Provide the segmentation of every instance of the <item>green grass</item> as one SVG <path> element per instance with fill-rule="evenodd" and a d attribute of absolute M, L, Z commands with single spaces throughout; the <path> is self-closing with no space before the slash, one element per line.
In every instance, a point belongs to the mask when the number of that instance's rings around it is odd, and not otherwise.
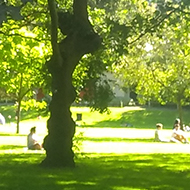
<path fill-rule="evenodd" d="M 134 107 L 114 108 L 110 108 L 110 114 L 100 114 L 97 112 L 91 112 L 89 108 L 79 107 L 71 107 L 72 115 L 74 120 L 76 120 L 76 113 L 82 113 L 82 122 L 78 122 L 81 124 L 86 126 L 84 127 L 114 127 L 112 128 L 119 127 L 124 127 L 126 123 L 130 123 L 136 128 L 145 128 L 149 129 L 151 128 L 155 128 L 155 123 L 159 122 L 163 123 L 166 129 L 172 129 L 175 118 L 179 116 L 178 115 L 177 109 L 161 108 L 152 108 Z M 6 118 L 7 123 L 15 122 L 15 106 L 1 106 L 0 110 Z M 27 111 L 22 110 L 21 113 L 21 121 L 27 121 L 31 120 L 31 122 L 36 120 L 39 114 L 33 110 Z M 184 110 L 183 114 L 184 124 L 190 124 L 189 114 L 189 110 Z M 47 119 L 48 116 L 45 116 L 43 112 L 40 114 L 44 117 L 41 117 Z M 9 115 L 11 115 L 11 119 L 8 118 Z"/>
<path fill-rule="evenodd" d="M 1 190 L 32 190 L 36 189 L 43 190 L 86 190 L 92 189 L 97 190 L 110 190 L 147 189 L 164 190 L 162 189 L 171 190 L 188 190 L 190 183 L 190 173 L 189 175 L 190 166 L 189 155 L 185 154 L 125 154 L 119 155 L 111 154 L 107 155 L 103 154 L 90 154 L 77 160 L 77 167 L 74 169 L 48 169 L 40 168 L 38 165 L 44 155 L 36 153 L 26 153 L 24 154 L 5 154 L 0 156 L 0 178 L 1 176 L 0 187 Z"/>
<path fill-rule="evenodd" d="M 86 128 L 87 127 L 114 127 L 112 128 L 124 127 L 126 123 L 128 123 L 132 124 L 134 128 L 151 129 L 149 128 L 155 129 L 155 124 L 159 122 L 163 123 L 165 129 L 171 129 L 173 128 L 173 124 L 176 117 L 179 117 L 177 109 L 161 108 L 152 108 L 132 107 L 126 107 L 122 108 L 110 108 L 111 113 L 109 114 L 100 114 L 97 112 L 90 112 L 88 108 L 85 109 L 81 108 L 72 108 L 73 114 L 73 118 L 76 118 L 76 113 L 82 113 L 83 122 Z M 189 110 L 184 110 L 183 113 L 183 117 L 185 125 L 190 123 L 189 114 Z"/>
<path fill-rule="evenodd" d="M 0 190 L 32 190 L 36 189 L 41 190 L 118 190 L 143 190 L 147 189 L 152 190 L 188 190 L 190 185 L 190 145 L 170 143 L 157 143 L 153 142 L 155 123 L 160 122 L 164 123 L 166 136 L 170 135 L 174 119 L 178 116 L 176 110 L 168 109 L 149 109 L 134 107 L 127 108 L 111 108 L 111 113 L 102 115 L 96 112 L 91 112 L 86 108 L 72 108 L 73 118 L 76 119 L 76 113 L 82 113 L 82 121 L 78 121 L 79 126 L 76 129 L 77 133 L 83 132 L 83 145 L 81 149 L 82 154 L 77 155 L 76 160 L 76 168 L 72 169 L 67 168 L 63 169 L 45 169 L 40 167 L 39 164 L 45 156 L 45 151 L 28 151 L 25 149 L 26 145 L 26 136 L 31 126 L 36 125 L 39 136 L 42 140 L 46 133 L 46 123 L 47 117 L 37 120 L 35 114 L 30 113 L 30 120 L 24 118 L 20 125 L 20 134 L 15 135 L 15 123 L 8 123 L 4 126 L 0 125 Z M 188 123 L 188 110 L 184 112 L 184 121 Z M 125 127 L 125 123 L 130 123 L 134 125 L 131 128 Z M 189 138 L 190 134 L 187 134 Z"/>

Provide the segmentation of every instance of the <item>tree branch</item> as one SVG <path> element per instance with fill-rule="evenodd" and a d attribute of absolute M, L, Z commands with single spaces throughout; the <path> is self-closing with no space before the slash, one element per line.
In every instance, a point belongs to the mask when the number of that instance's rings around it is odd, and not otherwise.
<path fill-rule="evenodd" d="M 78 17 L 76 18 L 83 21 L 88 19 L 87 4 L 87 0 L 74 0 L 73 7 L 74 16 L 75 15 Z"/>
<path fill-rule="evenodd" d="M 55 0 L 48 0 L 48 6 L 50 11 L 51 21 L 51 41 L 53 53 L 53 57 L 57 60 L 54 62 L 58 64 L 58 65 L 62 65 L 62 60 L 59 48 L 57 41 L 58 41 L 58 18 L 56 9 Z"/>
<path fill-rule="evenodd" d="M 31 39 L 38 42 L 47 41 L 49 41 L 49 39 L 43 39 L 45 40 L 41 39 L 35 38 L 29 36 L 25 36 L 21 34 L 17 33 L 12 34 L 8 34 L 4 32 L 0 31 L 0 35 L 1 34 L 8 36 L 19 36 L 26 39 Z"/>
<path fill-rule="evenodd" d="M 172 14 L 179 9 L 177 8 L 176 8 L 171 11 L 166 15 L 159 21 L 157 22 L 153 25 L 146 29 L 145 31 L 141 32 L 139 36 L 134 40 L 130 42 L 129 41 L 129 45 L 133 44 L 137 41 L 142 37 L 147 34 L 147 31 L 151 31 L 153 29 L 157 27 L 166 19 Z"/>

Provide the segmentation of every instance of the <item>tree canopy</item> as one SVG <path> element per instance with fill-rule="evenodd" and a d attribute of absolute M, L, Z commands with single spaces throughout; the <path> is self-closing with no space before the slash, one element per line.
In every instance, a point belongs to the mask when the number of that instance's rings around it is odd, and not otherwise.
<path fill-rule="evenodd" d="M 6 88 L 15 93 L 18 88 L 10 83 L 6 87 L 6 82 L 9 78 L 17 84 L 21 84 L 22 78 L 22 92 L 23 94 L 28 90 L 24 87 L 40 86 L 44 76 L 52 91 L 52 100 L 50 104 L 50 117 L 47 122 L 48 134 L 44 141 L 47 158 L 41 163 L 46 166 L 74 166 L 74 154 L 72 150 L 72 141 L 75 131 L 75 123 L 72 118 L 69 108 L 81 90 L 85 90 L 90 106 L 96 110 L 105 111 L 110 100 L 113 95 L 110 91 L 109 83 L 101 80 L 102 73 L 107 70 L 112 71 L 118 71 L 116 76 L 122 76 L 125 80 L 127 85 L 134 88 L 148 99 L 155 97 L 165 102 L 166 93 L 163 87 L 171 84 L 181 92 L 178 87 L 183 84 L 187 84 L 182 77 L 187 73 L 188 63 L 188 34 L 189 6 L 190 2 L 187 0 L 113 0 L 92 0 L 87 2 L 87 0 L 75 0 L 71 1 L 63 0 L 0 0 L 0 39 L 4 46 L 0 45 L 0 47 L 3 52 L 0 57 L 2 64 L 1 72 L 5 80 L 0 83 Z M 178 86 L 176 82 L 181 76 L 181 79 Z M 187 95 L 188 87 L 184 91 Z M 187 64 L 183 65 L 184 59 Z M 182 49 L 179 44 L 184 45 Z M 47 74 L 44 75 L 43 68 Z M 175 67 L 177 62 L 178 67 Z M 30 82 L 27 77 L 30 77 Z"/>
<path fill-rule="evenodd" d="M 189 105 L 189 90 L 190 86 L 189 79 L 189 44 L 189 16 L 190 10 L 188 4 L 180 3 L 182 4 L 176 4 L 174 8 L 175 12 L 167 19 L 163 22 L 162 26 L 155 31 L 155 33 L 147 34 L 140 39 L 130 50 L 129 54 L 122 57 L 121 61 L 121 65 L 116 66 L 117 73 L 119 73 L 121 80 L 123 80 L 126 86 L 130 87 L 134 90 L 139 94 L 139 99 L 141 102 L 145 102 L 153 100 L 157 100 L 162 104 L 173 103 L 177 104 L 179 111 L 179 116 L 182 121 L 182 106 Z"/>

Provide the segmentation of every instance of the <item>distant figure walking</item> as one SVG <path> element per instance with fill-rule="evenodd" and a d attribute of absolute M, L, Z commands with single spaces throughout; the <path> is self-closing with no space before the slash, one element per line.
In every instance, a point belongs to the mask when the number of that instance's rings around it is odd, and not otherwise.
<path fill-rule="evenodd" d="M 38 139 L 36 133 L 36 127 L 32 127 L 30 130 L 30 132 L 27 137 L 27 146 L 29 150 L 41 150 L 42 148 L 40 144 L 38 143 Z"/>
<path fill-rule="evenodd" d="M 5 118 L 0 112 L 0 124 L 4 125 L 5 123 Z"/>

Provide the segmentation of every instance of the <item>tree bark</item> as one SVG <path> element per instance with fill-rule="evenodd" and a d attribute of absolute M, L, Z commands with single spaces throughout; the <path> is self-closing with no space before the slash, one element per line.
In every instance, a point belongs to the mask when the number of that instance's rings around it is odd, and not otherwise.
<path fill-rule="evenodd" d="M 52 76 L 52 100 L 50 104 L 50 117 L 47 122 L 48 134 L 44 139 L 44 148 L 46 151 L 46 158 L 42 161 L 41 165 L 49 167 L 75 167 L 74 157 L 74 153 L 72 149 L 72 141 L 75 131 L 75 123 L 71 116 L 70 107 L 76 97 L 76 93 L 74 88 L 72 84 L 72 75 L 75 68 L 81 58 L 84 54 L 94 52 L 101 44 L 101 40 L 99 36 L 94 32 L 93 28 L 88 20 L 87 5 L 87 0 L 74 0 L 73 7 L 73 15 L 70 15 L 68 22 L 72 19 L 72 24 L 70 28 L 69 26 L 69 31 L 63 32 L 67 34 L 66 38 L 59 43 L 59 49 L 61 57 L 61 64 L 57 64 L 57 59 L 54 54 L 49 62 L 47 62 L 48 69 Z M 62 28 L 61 25 L 63 25 L 68 21 L 64 18 L 64 14 L 60 14 L 59 23 L 59 27 Z"/>
<path fill-rule="evenodd" d="M 16 133 L 18 134 L 20 130 L 19 123 L 20 125 L 20 119 L 21 113 L 20 115 L 21 111 L 21 103 L 24 97 L 31 89 L 26 89 L 24 92 L 23 87 L 23 73 L 21 73 L 19 87 L 19 91 L 17 95 L 17 105 L 15 117 L 16 121 Z"/>

